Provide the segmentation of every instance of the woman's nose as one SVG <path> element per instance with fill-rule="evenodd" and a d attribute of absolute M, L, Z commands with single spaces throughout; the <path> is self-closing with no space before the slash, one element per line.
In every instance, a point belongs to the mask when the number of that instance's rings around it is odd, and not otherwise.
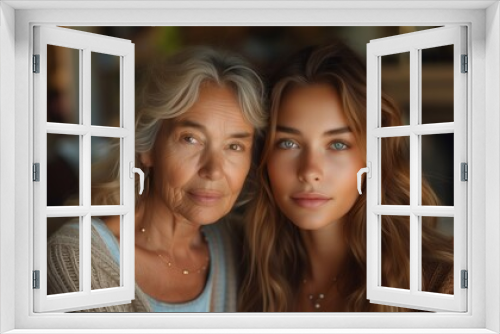
<path fill-rule="evenodd" d="M 221 153 L 211 151 L 206 153 L 200 168 L 199 175 L 203 178 L 211 180 L 216 180 L 221 178 L 223 174 L 223 158 Z"/>
<path fill-rule="evenodd" d="M 320 152 L 316 152 L 312 150 L 304 150 L 304 151 L 300 158 L 299 168 L 298 173 L 298 177 L 301 182 L 312 183 L 318 182 L 322 179 L 323 175 L 323 157 Z"/>

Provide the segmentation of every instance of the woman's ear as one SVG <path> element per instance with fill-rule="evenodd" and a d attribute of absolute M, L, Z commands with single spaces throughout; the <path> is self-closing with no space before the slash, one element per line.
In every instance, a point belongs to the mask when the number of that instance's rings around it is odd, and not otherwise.
<path fill-rule="evenodd" d="M 140 153 L 139 156 L 140 161 L 143 166 L 149 168 L 151 168 L 153 165 L 153 157 L 152 150 L 149 151 L 144 153 Z"/>

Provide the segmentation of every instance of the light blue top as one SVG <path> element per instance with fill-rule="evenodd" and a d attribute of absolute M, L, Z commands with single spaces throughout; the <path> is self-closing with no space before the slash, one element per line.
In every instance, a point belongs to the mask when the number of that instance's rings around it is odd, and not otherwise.
<path fill-rule="evenodd" d="M 219 249 L 224 243 L 219 232 L 210 225 L 203 227 L 202 231 L 206 238 L 211 256 L 209 271 L 207 282 L 203 291 L 196 299 L 183 303 L 165 303 L 145 294 L 153 312 L 207 312 L 211 310 L 212 292 L 214 283 L 218 286 L 219 295 L 214 299 L 219 300 L 225 300 L 227 296 L 225 295 L 227 288 L 225 290 L 226 284 L 226 261 L 214 259 L 214 255 L 221 254 L 221 249 Z M 120 249 L 118 241 L 102 220 L 93 218 L 92 223 L 93 227 L 95 228 L 106 245 L 115 262 L 119 264 Z M 215 266 L 217 266 L 218 277 L 217 282 L 212 282 L 214 279 Z"/>

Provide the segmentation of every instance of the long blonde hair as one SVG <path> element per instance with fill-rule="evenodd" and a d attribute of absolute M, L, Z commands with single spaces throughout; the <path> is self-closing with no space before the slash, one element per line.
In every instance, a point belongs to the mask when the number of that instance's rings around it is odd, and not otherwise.
<path fill-rule="evenodd" d="M 167 58 L 154 63 L 146 70 L 141 83 L 136 91 L 136 111 L 135 140 L 136 166 L 142 169 L 146 175 L 145 195 L 148 191 L 148 185 L 152 177 L 147 167 L 142 164 L 139 158 L 140 154 L 150 151 L 153 147 L 159 132 L 164 121 L 178 117 L 187 111 L 197 101 L 200 89 L 203 84 L 209 83 L 228 87 L 233 90 L 237 97 L 244 117 L 255 128 L 255 138 L 257 138 L 267 123 L 267 114 L 263 106 L 264 94 L 264 85 L 258 74 L 243 58 L 227 52 L 217 51 L 208 47 L 191 47 L 183 50 Z M 95 167 L 101 169 L 107 164 L 110 171 L 107 181 L 98 180 L 92 184 L 92 204 L 109 205 L 120 204 L 120 184 L 119 165 L 120 149 L 118 145 L 113 145 L 109 157 L 103 164 Z M 136 203 L 147 196 L 138 197 L 138 178 L 136 178 Z"/>
<path fill-rule="evenodd" d="M 292 87 L 316 84 L 328 84 L 336 90 L 341 98 L 346 120 L 355 137 L 363 156 L 366 156 L 366 86 L 365 67 L 356 54 L 343 44 L 337 43 L 304 49 L 288 61 L 275 76 L 270 96 L 270 122 L 257 174 L 260 184 L 257 195 L 250 205 L 247 212 L 244 264 L 243 268 L 246 272 L 242 282 L 239 298 L 239 311 L 292 311 L 294 296 L 306 267 L 307 255 L 297 227 L 285 217 L 274 201 L 267 172 L 267 163 L 275 138 L 279 106 Z M 348 246 L 347 259 L 341 271 L 350 279 L 339 279 L 339 288 L 346 302 L 348 311 L 356 312 L 377 311 L 404 311 L 396 307 L 372 304 L 366 299 L 366 192 L 364 191 L 347 214 L 344 226 L 344 237 Z M 382 216 L 382 250 L 383 256 L 382 285 L 409 289 L 409 226 L 401 216 Z M 389 180 L 382 189 L 382 203 L 390 205 L 409 204 L 409 164 L 402 157 L 408 150 L 407 143 L 397 136 L 383 140 L 382 156 L 383 166 L 382 180 Z M 451 241 L 435 231 L 436 219 L 427 218 L 422 226 L 424 263 L 453 261 Z M 400 112 L 390 98 L 382 94 L 382 126 L 401 125 Z M 439 202 L 425 179 L 422 184 L 422 205 L 435 205 Z M 427 282 L 423 282 L 424 290 Z"/>

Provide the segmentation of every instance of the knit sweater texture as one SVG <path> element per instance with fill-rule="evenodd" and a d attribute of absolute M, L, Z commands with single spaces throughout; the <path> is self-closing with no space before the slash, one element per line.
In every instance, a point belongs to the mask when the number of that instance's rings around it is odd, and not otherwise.
<path fill-rule="evenodd" d="M 210 307 L 205 311 L 216 312 L 231 312 L 236 311 L 236 297 L 237 283 L 235 259 L 233 252 L 233 241 L 227 226 L 227 222 L 220 222 L 207 226 L 206 237 L 218 242 L 216 246 L 210 248 L 215 251 L 210 253 L 212 274 L 211 285 L 204 288 L 210 290 Z M 79 291 L 79 235 L 78 230 L 68 222 L 49 238 L 47 252 L 47 272 L 48 294 L 58 294 Z M 120 268 L 113 258 L 107 246 L 93 225 L 91 231 L 91 261 L 92 267 L 91 286 L 93 290 L 120 286 Z M 149 300 L 151 299 L 136 283 L 135 288 L 135 299 L 128 304 L 95 308 L 86 310 L 84 312 L 153 312 Z"/>

